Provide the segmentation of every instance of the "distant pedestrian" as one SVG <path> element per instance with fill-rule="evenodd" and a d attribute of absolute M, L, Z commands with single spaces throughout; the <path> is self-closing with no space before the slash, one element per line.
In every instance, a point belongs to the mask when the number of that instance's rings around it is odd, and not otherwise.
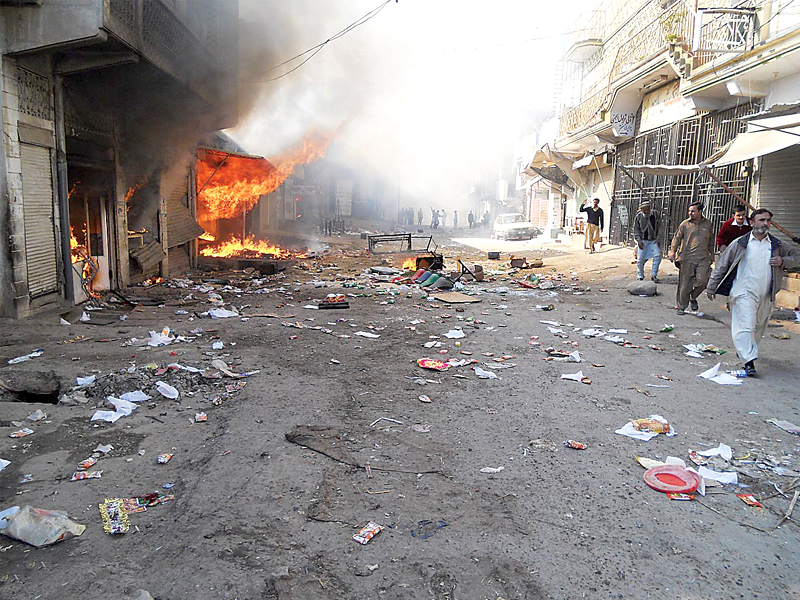
<path fill-rule="evenodd" d="M 446 212 L 443 208 L 440 212 L 441 212 L 441 223 L 443 228 L 447 227 L 446 226 L 447 213 Z"/>
<path fill-rule="evenodd" d="M 456 210 L 454 210 L 453 217 L 453 228 L 456 229 L 457 229 L 458 225 L 458 211 Z"/>
<path fill-rule="evenodd" d="M 640 206 L 634 221 L 634 237 L 637 243 L 638 253 L 637 259 L 638 267 L 637 280 L 644 280 L 644 268 L 647 261 L 652 259 L 652 281 L 658 283 L 658 271 L 662 258 L 661 248 L 658 240 L 659 228 L 659 218 L 651 209 L 651 202 L 643 202 Z"/>
<path fill-rule="evenodd" d="M 467 219 L 468 219 L 468 226 L 470 229 L 473 228 L 474 222 L 474 216 L 472 211 L 469 211 Z"/>
<path fill-rule="evenodd" d="M 417 222 L 418 228 L 422 226 L 423 219 L 424 217 L 423 212 L 421 208 L 419 208 L 417 214 L 417 218 L 418 224 Z"/>
<path fill-rule="evenodd" d="M 755 360 L 759 357 L 758 342 L 763 336 L 773 309 L 777 292 L 781 289 L 783 270 L 796 268 L 800 263 L 794 249 L 768 233 L 771 223 L 772 214 L 766 207 L 754 210 L 751 216 L 752 232 L 735 239 L 720 257 L 706 290 L 709 299 L 714 300 L 716 294 L 729 296 L 731 315 L 731 330 L 733 342 L 738 356 L 744 363 L 743 373 L 748 376 L 756 376 Z"/>
<path fill-rule="evenodd" d="M 709 279 L 715 240 L 711 222 L 702 216 L 703 204 L 698 201 L 690 203 L 688 211 L 689 217 L 679 225 L 672 241 L 668 257 L 679 269 L 679 279 L 677 293 L 677 315 L 683 315 L 690 302 L 692 311 L 698 311 L 697 299 L 706 287 Z"/>
<path fill-rule="evenodd" d="M 434 221 L 435 219 L 438 223 L 438 211 L 432 207 L 431 208 L 431 218 L 430 227 L 434 227 Z"/>
<path fill-rule="evenodd" d="M 604 216 L 603 209 L 599 208 L 600 198 L 594 198 L 592 207 L 586 207 L 584 202 L 582 202 L 579 211 L 587 213 L 587 221 L 585 235 L 585 249 L 589 249 L 591 254 L 595 252 L 595 243 L 600 242 L 602 232 L 604 228 Z"/>
<path fill-rule="evenodd" d="M 432 226 L 434 229 L 438 229 L 439 225 L 439 212 L 437 209 L 433 214 L 432 222 Z"/>
<path fill-rule="evenodd" d="M 490 214 L 488 210 L 484 213 L 484 214 L 482 218 L 482 225 L 484 228 L 488 227 L 490 219 Z"/>
<path fill-rule="evenodd" d="M 746 216 L 746 208 L 741 204 L 737 204 L 733 210 L 733 216 L 722 224 L 716 238 L 719 253 L 722 254 L 726 249 L 735 239 L 748 233 L 753 229 L 748 223 Z"/>

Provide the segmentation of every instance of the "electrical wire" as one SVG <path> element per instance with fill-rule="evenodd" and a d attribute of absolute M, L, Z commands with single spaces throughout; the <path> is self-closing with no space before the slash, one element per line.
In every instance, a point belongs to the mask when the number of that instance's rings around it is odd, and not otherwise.
<path fill-rule="evenodd" d="M 385 0 L 384 2 L 324 41 L 282 62 L 270 68 L 269 71 L 272 71 L 290 63 L 310 53 L 312 53 L 297 65 L 279 76 L 258 81 L 253 81 L 253 83 L 261 83 L 275 81 L 284 77 L 295 71 L 304 65 L 323 49 L 328 44 L 345 35 L 354 29 L 370 20 L 379 14 L 393 0 Z"/>

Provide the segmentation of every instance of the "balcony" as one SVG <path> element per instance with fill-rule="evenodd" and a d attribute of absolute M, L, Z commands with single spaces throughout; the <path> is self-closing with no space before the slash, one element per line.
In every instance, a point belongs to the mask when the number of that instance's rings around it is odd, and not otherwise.
<path fill-rule="evenodd" d="M 602 105 L 608 91 L 603 89 L 585 99 L 579 104 L 565 113 L 559 120 L 559 136 L 565 135 L 573 132 L 581 128 L 602 122 Z"/>
<path fill-rule="evenodd" d="M 713 61 L 720 56 L 739 54 L 753 47 L 755 31 L 755 9 L 700 9 L 697 14 L 692 48 L 694 55 L 694 69 Z"/>

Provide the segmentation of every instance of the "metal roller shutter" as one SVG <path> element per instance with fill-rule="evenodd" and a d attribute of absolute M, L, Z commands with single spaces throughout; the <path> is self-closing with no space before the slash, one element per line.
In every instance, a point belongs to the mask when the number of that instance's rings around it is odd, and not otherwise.
<path fill-rule="evenodd" d="M 23 209 L 28 289 L 31 297 L 58 291 L 57 263 L 57 249 L 54 222 L 54 211 L 50 149 L 23 143 L 20 144 L 23 197 Z"/>
<path fill-rule="evenodd" d="M 800 236 L 800 202 L 798 198 L 798 187 L 800 187 L 800 146 L 796 145 L 789 148 L 762 157 L 761 176 L 759 187 L 759 206 L 767 208 L 773 212 L 775 221 L 796 236 Z M 789 241 L 786 236 L 773 227 L 770 232 L 779 237 L 783 241 Z"/>
<path fill-rule="evenodd" d="M 167 190 L 167 241 L 170 248 L 185 244 L 203 234 L 204 230 L 198 224 L 186 206 L 188 191 L 188 177 L 181 177 L 172 189 Z"/>

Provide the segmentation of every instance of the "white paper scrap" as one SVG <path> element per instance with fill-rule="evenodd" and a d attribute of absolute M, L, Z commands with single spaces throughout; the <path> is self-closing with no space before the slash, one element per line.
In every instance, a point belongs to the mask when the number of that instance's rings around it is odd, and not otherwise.
<path fill-rule="evenodd" d="M 579 363 L 583 360 L 580 354 L 577 350 L 569 354 L 569 362 L 572 362 Z"/>
<path fill-rule="evenodd" d="M 480 469 L 481 474 L 482 473 L 493 474 L 501 473 L 504 469 L 503 465 L 499 467 L 485 467 Z"/>
<path fill-rule="evenodd" d="M 502 379 L 495 374 L 494 372 L 488 371 L 476 366 L 473 369 L 475 373 L 479 378 L 484 379 Z"/>
<path fill-rule="evenodd" d="M 66 320 L 62 317 L 61 319 L 60 317 L 60 324 L 63 325 L 71 325 L 71 323 L 70 322 Z"/>
<path fill-rule="evenodd" d="M 561 379 L 573 380 L 576 381 L 580 382 L 584 376 L 581 370 L 576 373 L 572 374 L 563 374 L 561 375 Z"/>
<path fill-rule="evenodd" d="M 163 396 L 170 399 L 177 399 L 179 396 L 179 391 L 175 388 L 161 381 L 157 381 L 155 384 L 157 391 Z"/>
<path fill-rule="evenodd" d="M 115 422 L 124 415 L 116 411 L 98 410 L 91 416 L 91 421 L 102 420 L 111 423 Z"/>
<path fill-rule="evenodd" d="M 582 330 L 582 335 L 589 337 L 600 337 L 605 335 L 605 334 L 602 330 L 590 328 Z"/>
<path fill-rule="evenodd" d="M 722 385 L 742 385 L 742 380 L 727 373 L 719 373 L 721 363 L 717 363 L 715 366 L 698 375 L 701 377 Z"/>
<path fill-rule="evenodd" d="M 111 396 L 107 396 L 107 401 L 113 405 L 118 413 L 119 413 L 123 416 L 127 416 L 131 414 L 138 406 L 138 405 L 132 402 Z"/>
<path fill-rule="evenodd" d="M 140 402 L 145 401 L 152 398 L 140 390 L 136 390 L 138 391 L 128 392 L 121 395 L 120 396 L 121 399 L 131 402 Z"/>
<path fill-rule="evenodd" d="M 239 317 L 239 313 L 223 308 L 215 308 L 207 312 L 209 316 L 215 319 L 235 317 Z"/>
<path fill-rule="evenodd" d="M 726 472 L 720 473 L 703 466 L 699 466 L 697 471 L 699 475 L 705 479 L 710 479 L 725 484 L 738 484 L 738 472 Z"/>
<path fill-rule="evenodd" d="M 608 333 L 615 334 L 620 334 L 624 335 L 628 333 L 628 329 L 609 329 Z"/>
<path fill-rule="evenodd" d="M 548 327 L 548 331 L 553 334 L 555 335 L 562 334 L 564 333 L 563 329 L 558 328 L 554 327 Z"/>
<path fill-rule="evenodd" d="M 540 320 L 540 324 L 551 325 L 557 327 L 561 325 L 559 321 L 545 320 Z"/>
<path fill-rule="evenodd" d="M 7 460 L 0 458 L 0 472 L 2 472 L 7 466 L 11 464 L 11 462 Z"/>
<path fill-rule="evenodd" d="M 114 449 L 113 445 L 109 444 L 105 444 L 107 445 L 99 445 L 92 451 L 95 452 L 101 452 L 105 454 L 109 453 L 110 451 Z"/>
<path fill-rule="evenodd" d="M 354 334 L 355 335 L 362 337 L 373 339 L 379 338 L 381 334 L 375 334 L 370 332 L 360 331 L 359 331 Z"/>
<path fill-rule="evenodd" d="M 77 377 L 76 380 L 78 386 L 87 386 L 93 384 L 96 380 L 96 375 L 91 375 L 87 377 Z"/>
<path fill-rule="evenodd" d="M 27 361 L 40 356 L 44 353 L 42 349 L 38 349 L 28 354 L 7 360 L 7 364 L 16 364 Z"/>
<path fill-rule="evenodd" d="M 706 457 L 720 456 L 726 460 L 726 461 L 730 461 L 732 457 L 732 448 L 724 443 L 720 443 L 717 447 L 707 450 L 696 453 Z"/>
<path fill-rule="evenodd" d="M 621 428 L 614 432 L 618 434 L 635 439 L 643 441 L 648 441 L 660 434 L 647 431 L 640 431 L 636 430 L 632 423 L 628 422 Z"/>
<path fill-rule="evenodd" d="M 465 333 L 459 329 L 453 329 L 444 334 L 444 337 L 451 339 L 461 339 L 466 337 Z"/>

